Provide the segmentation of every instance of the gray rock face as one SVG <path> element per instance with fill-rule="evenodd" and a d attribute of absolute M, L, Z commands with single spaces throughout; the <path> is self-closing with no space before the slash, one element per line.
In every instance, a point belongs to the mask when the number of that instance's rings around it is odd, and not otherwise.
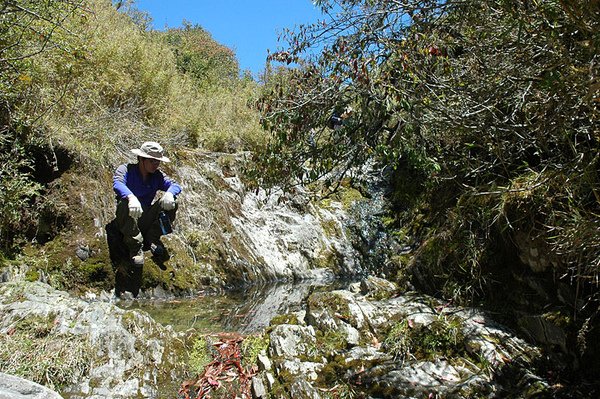
<path fill-rule="evenodd" d="M 341 203 L 332 201 L 327 208 L 319 208 L 312 204 L 307 193 L 300 189 L 288 194 L 274 189 L 267 193 L 264 189 L 248 190 L 238 177 L 224 172 L 225 155 L 213 154 L 198 155 L 198 162 L 192 167 L 182 166 L 176 171 L 184 190 L 178 214 L 178 230 L 175 234 L 185 241 L 190 232 L 197 235 L 210 237 L 213 245 L 219 244 L 221 255 L 225 261 L 218 267 L 231 268 L 231 273 L 226 274 L 244 282 L 258 282 L 278 280 L 331 279 L 334 274 L 355 275 L 363 271 L 357 259 L 358 254 L 347 237 L 345 223 L 349 218 Z M 239 164 L 240 160 L 228 155 L 230 164 Z"/>
<path fill-rule="evenodd" d="M 49 321 L 48 338 L 62 343 L 78 338 L 87 350 L 86 357 L 90 361 L 87 370 L 73 373 L 71 382 L 62 393 L 70 399 L 82 398 L 97 399 L 142 397 L 147 398 L 161 398 L 161 388 L 173 394 L 183 378 L 183 366 L 179 361 L 181 345 L 180 337 L 169 328 L 164 327 L 155 322 L 145 313 L 123 310 L 110 303 L 98 302 L 87 302 L 70 296 L 41 283 L 5 283 L 0 286 L 0 333 L 4 334 L 15 329 L 22 320 L 44 319 Z"/>
<path fill-rule="evenodd" d="M 62 397 L 57 393 L 43 386 L 28 380 L 18 377 L 0 372 L 0 399 L 62 399 Z"/>
<path fill-rule="evenodd" d="M 315 329 L 311 326 L 306 327 L 295 325 L 280 325 L 275 327 L 270 336 L 270 344 L 271 356 L 295 358 L 301 355 L 307 355 L 315 352 L 316 339 L 315 338 Z"/>

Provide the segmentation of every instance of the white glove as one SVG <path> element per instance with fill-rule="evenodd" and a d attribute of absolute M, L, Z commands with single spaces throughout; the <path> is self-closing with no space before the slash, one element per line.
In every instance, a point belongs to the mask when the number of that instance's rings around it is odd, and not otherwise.
<path fill-rule="evenodd" d="M 162 209 L 169 211 L 174 209 L 176 204 L 175 199 L 172 193 L 166 191 L 160 200 L 160 202 Z"/>
<path fill-rule="evenodd" d="M 135 219 L 139 218 L 142 214 L 143 210 L 141 204 L 135 195 L 132 194 L 127 197 L 128 198 L 129 208 L 129 215 Z"/>

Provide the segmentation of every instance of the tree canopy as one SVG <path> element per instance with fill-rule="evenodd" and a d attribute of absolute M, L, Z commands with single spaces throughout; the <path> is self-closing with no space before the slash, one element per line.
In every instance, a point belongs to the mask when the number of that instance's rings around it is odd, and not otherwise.
<path fill-rule="evenodd" d="M 279 80 L 275 76 L 260 105 L 264 115 L 264 125 L 274 132 L 272 154 L 293 171 L 293 178 L 317 177 L 334 168 L 360 164 L 374 153 L 392 163 L 411 154 L 414 159 L 450 176 L 458 172 L 468 173 L 469 184 L 502 183 L 524 168 L 545 165 L 550 160 L 572 161 L 588 151 L 597 138 L 598 68 L 598 3 L 583 4 L 555 1 L 321 1 L 317 2 L 330 19 L 286 34 L 290 49 L 272 54 L 270 60 L 287 63 L 300 63 L 300 67 L 283 72 L 286 76 Z M 326 129 L 328 119 L 349 106 L 355 111 L 340 130 Z M 310 47 L 323 47 L 318 56 L 302 57 Z M 306 161 L 310 161 L 312 173 L 306 174 Z"/>
<path fill-rule="evenodd" d="M 370 160 L 380 161 L 381 168 L 409 175 L 439 214 L 437 233 L 430 233 L 447 243 L 460 237 L 466 242 L 479 242 L 479 249 L 442 260 L 437 263 L 457 264 L 472 276 L 477 275 L 491 242 L 489 232 L 524 231 L 547 244 L 558 265 L 569 266 L 569 275 L 585 280 L 597 278 L 600 266 L 599 148 L 600 60 L 600 1 L 524 0 L 446 0 L 325 0 L 317 2 L 327 17 L 322 22 L 286 32 L 287 49 L 271 54 L 270 61 L 290 66 L 272 70 L 258 105 L 264 126 L 272 132 L 267 154 L 258 160 L 256 179 L 261 184 L 279 184 L 283 179 L 291 185 L 317 180 L 333 183 Z M 330 124 L 331 116 L 340 116 L 344 123 Z"/>

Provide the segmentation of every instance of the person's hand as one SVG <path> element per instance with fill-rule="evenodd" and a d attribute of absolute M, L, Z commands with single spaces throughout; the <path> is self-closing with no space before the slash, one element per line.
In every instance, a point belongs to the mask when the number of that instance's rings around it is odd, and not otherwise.
<path fill-rule="evenodd" d="M 171 210 L 175 208 L 176 202 L 175 204 L 175 199 L 172 193 L 166 191 L 160 200 L 160 202 L 162 209 L 167 210 Z"/>
<path fill-rule="evenodd" d="M 142 214 L 143 210 L 141 204 L 135 195 L 132 194 L 127 197 L 128 198 L 129 206 L 129 215 L 135 219 L 139 218 Z"/>

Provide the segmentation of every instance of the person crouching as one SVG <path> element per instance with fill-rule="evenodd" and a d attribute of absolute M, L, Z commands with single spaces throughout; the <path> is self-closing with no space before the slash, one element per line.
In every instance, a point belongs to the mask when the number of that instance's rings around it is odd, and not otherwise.
<path fill-rule="evenodd" d="M 137 157 L 137 163 L 122 164 L 116 170 L 113 177 L 113 188 L 115 192 L 117 202 L 115 224 L 117 229 L 123 236 L 123 243 L 128 251 L 130 264 L 140 267 L 144 265 L 144 249 L 151 251 L 153 256 L 160 257 L 166 253 L 165 249 L 160 240 L 160 236 L 170 232 L 170 224 L 174 221 L 177 208 L 176 198 L 181 192 L 181 187 L 158 168 L 161 162 L 171 162 L 165 155 L 162 146 L 156 142 L 144 142 L 140 148 L 131 150 Z M 163 192 L 162 197 L 153 203 L 154 198 L 159 191 Z"/>

